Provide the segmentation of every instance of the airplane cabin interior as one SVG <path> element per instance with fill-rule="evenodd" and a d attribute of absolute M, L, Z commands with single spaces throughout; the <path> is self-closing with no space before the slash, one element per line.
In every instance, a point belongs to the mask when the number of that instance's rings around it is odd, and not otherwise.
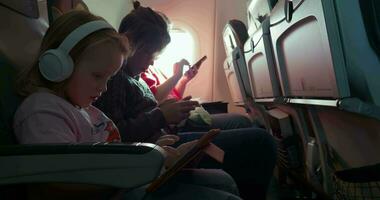
<path fill-rule="evenodd" d="M 157 58 L 153 66 L 169 66 L 160 71 L 163 77 L 173 75 L 171 65 L 183 57 L 193 64 L 203 56 L 207 56 L 194 79 L 190 82 L 184 93 L 198 99 L 210 113 L 238 113 L 248 117 L 254 125 L 266 130 L 277 143 L 277 159 L 272 180 L 267 192 L 267 199 L 334 199 L 339 200 L 380 199 L 380 14 L 380 1 L 374 0 L 173 0 L 140 0 L 141 4 L 166 14 L 170 20 L 169 32 L 172 41 Z M 33 64 L 45 32 L 54 19 L 72 9 L 86 10 L 104 18 L 117 30 L 121 19 L 134 8 L 130 0 L 0 0 L 0 189 L 0 199 L 28 199 L 24 191 L 30 191 L 29 185 L 42 186 L 49 183 L 80 184 L 98 185 L 126 189 L 150 183 L 160 175 L 164 159 L 163 151 L 154 144 L 62 144 L 18 144 L 12 129 L 13 116 L 22 99 L 15 94 L 14 85 L 18 73 L 26 66 Z"/>

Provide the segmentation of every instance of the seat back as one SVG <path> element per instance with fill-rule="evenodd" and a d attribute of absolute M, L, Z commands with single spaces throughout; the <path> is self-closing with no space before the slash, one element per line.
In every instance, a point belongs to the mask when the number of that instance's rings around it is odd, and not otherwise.
<path fill-rule="evenodd" d="M 371 0 L 365 1 L 355 1 L 349 0 L 347 5 L 337 1 L 335 5 L 336 13 L 336 22 L 339 26 L 340 40 L 342 49 L 344 53 L 345 65 L 350 87 L 351 96 L 373 105 L 380 106 L 380 83 L 378 75 L 380 73 L 379 46 L 380 37 L 379 32 L 379 17 L 378 12 L 380 9 L 380 2 Z"/>
<path fill-rule="evenodd" d="M 310 131 L 302 108 L 288 106 L 281 104 L 284 100 L 280 85 L 273 49 L 272 41 L 270 33 L 270 17 L 272 16 L 269 13 L 261 23 L 258 29 L 251 34 L 244 46 L 244 50 L 246 61 L 253 99 L 255 103 L 255 107 L 262 106 L 261 115 L 269 132 L 273 135 L 277 142 L 278 150 L 278 168 L 277 175 L 278 181 L 282 184 L 288 184 L 288 172 L 297 172 L 300 179 L 307 177 L 307 173 L 305 155 L 306 149 L 308 142 L 308 135 Z"/>
<path fill-rule="evenodd" d="M 326 19 L 321 1 L 306 1 L 300 0 L 296 1 L 282 0 L 277 5 L 272 12 L 270 23 L 270 30 L 273 43 L 274 53 L 282 90 L 285 97 L 300 98 L 318 98 L 331 99 L 344 98 L 350 96 L 349 87 L 343 61 L 342 52 L 333 44 L 330 45 L 329 35 L 326 29 Z M 336 54 L 333 59 L 332 53 Z"/>
<path fill-rule="evenodd" d="M 250 87 L 247 70 L 245 64 L 245 60 L 244 56 L 243 49 L 244 44 L 248 37 L 246 26 L 245 27 L 244 23 L 238 20 L 230 20 L 225 27 L 223 33 L 223 39 L 227 57 L 224 64 L 224 68 L 228 83 L 229 88 L 232 95 L 233 102 L 238 105 L 244 105 L 245 100 L 247 96 L 251 96 L 250 91 Z"/>
<path fill-rule="evenodd" d="M 1 31 L 0 46 L 0 57 L 4 60 L 8 61 L 17 70 L 21 69 L 31 64 L 34 60 L 39 48 L 43 34 L 46 30 L 48 25 L 45 19 L 39 17 L 38 2 L 33 0 L 17 1 L 6 0 L 8 1 L 1 1 L 0 6 L 1 11 L 0 14 L 0 20 L 1 22 L 0 27 Z"/>
<path fill-rule="evenodd" d="M 320 125 L 331 147 L 341 162 L 343 167 L 357 167 L 379 163 L 380 159 L 376 155 L 380 150 L 379 144 L 380 142 L 380 116 L 379 112 L 380 108 L 380 81 L 378 77 L 380 73 L 380 63 L 378 49 L 380 45 L 375 42 L 379 40 L 378 12 L 380 9 L 380 3 L 377 1 L 355 1 L 349 0 L 344 3 L 337 1 L 332 4 L 327 3 L 323 4 L 325 13 L 329 14 L 329 18 L 326 21 L 327 30 L 331 46 L 339 45 L 343 53 L 344 65 L 350 89 L 350 97 L 339 100 L 338 108 L 320 108 L 314 112 L 316 113 L 315 121 L 319 120 Z M 337 26 L 339 28 L 338 35 L 340 40 L 336 40 L 331 33 Z M 332 52 L 332 56 L 334 60 L 340 55 Z M 337 67 L 334 62 L 334 67 Z"/>
<path fill-rule="evenodd" d="M 277 59 L 275 52 L 277 48 L 284 48 L 281 44 L 276 46 L 277 38 L 272 38 L 272 28 L 282 23 L 286 23 L 284 11 L 284 6 L 285 2 L 281 1 L 271 10 L 275 4 L 268 5 L 268 1 L 261 1 L 257 0 L 255 5 L 266 5 L 265 9 L 268 13 L 264 14 L 257 29 L 253 31 L 244 46 L 244 50 L 253 97 L 256 105 L 260 105 L 265 108 L 261 110 L 268 130 L 272 133 L 278 143 L 278 154 L 280 158 L 278 162 L 279 171 L 278 172 L 281 184 L 286 184 L 288 175 L 292 173 L 297 172 L 299 180 L 308 181 L 307 177 L 310 177 L 308 172 L 314 176 L 314 172 L 320 168 L 318 148 L 315 144 L 314 131 L 311 127 L 309 122 L 307 110 L 302 106 L 287 104 L 287 97 L 282 90 L 281 73 L 279 70 Z M 291 53 L 289 49 L 283 50 L 287 54 Z M 255 12 L 259 9 L 249 8 Z M 288 58 L 292 61 L 297 62 L 292 58 Z M 286 30 L 285 26 L 281 27 Z"/>
<path fill-rule="evenodd" d="M 21 102 L 21 98 L 16 94 L 14 82 L 18 73 L 24 68 L 32 64 L 38 52 L 38 49 L 44 33 L 47 27 L 47 22 L 43 19 L 39 18 L 38 4 L 37 1 L 32 0 L 24 1 L 12 1 L 2 1 L 0 4 L 0 31 L 0 144 L 11 144 L 15 143 L 12 127 L 13 116 L 18 106 Z"/>
<path fill-rule="evenodd" d="M 280 0 L 271 12 L 269 29 L 271 38 L 275 62 L 275 67 L 281 89 L 281 98 L 285 100 L 286 105 L 277 105 L 291 112 L 297 111 L 293 119 L 300 120 L 305 119 L 305 123 L 301 124 L 300 128 L 307 126 L 309 121 L 309 127 L 302 136 L 304 137 L 303 143 L 304 147 L 306 165 L 308 169 L 308 180 L 317 184 L 323 184 L 325 191 L 332 192 L 330 173 L 327 158 L 329 143 L 325 138 L 321 126 L 315 113 L 314 107 L 304 106 L 297 105 L 300 102 L 308 102 L 314 105 L 318 103 L 332 103 L 329 105 L 334 105 L 337 99 L 349 97 L 350 93 L 341 49 L 339 44 L 332 44 L 331 41 L 339 41 L 338 36 L 327 32 L 326 13 L 326 7 L 322 1 L 299 0 L 295 1 L 284 0 Z M 320 183 L 311 177 L 323 176 L 323 182 Z M 316 171 L 319 167 L 323 173 Z"/>
<path fill-rule="evenodd" d="M 226 58 L 224 62 L 224 69 L 228 84 L 229 89 L 233 102 L 237 105 L 243 105 L 243 98 L 242 93 L 239 86 L 238 79 L 237 79 L 235 70 L 233 66 L 232 59 L 228 58 Z"/>
<path fill-rule="evenodd" d="M 252 0 L 248 7 L 248 17 L 250 22 L 248 26 L 249 38 L 244 45 L 244 52 L 249 79 L 251 87 L 251 93 L 254 99 L 273 98 L 281 95 L 278 78 L 276 71 L 274 58 L 269 28 L 270 23 L 269 19 L 271 10 L 274 4 L 274 1 L 266 0 Z"/>
<path fill-rule="evenodd" d="M 61 15 L 73 9 L 89 11 L 89 9 L 85 3 L 81 0 L 50 0 L 49 2 L 48 0 L 49 18 L 49 22 L 51 23 Z"/>
<path fill-rule="evenodd" d="M 246 65 L 248 69 L 249 78 L 251 86 L 251 92 L 253 96 L 256 101 L 261 101 L 258 99 L 272 98 L 276 98 L 281 96 L 281 90 L 275 63 L 269 29 L 269 17 L 263 21 L 263 22 L 259 29 L 258 29 L 253 33 L 245 44 L 244 49 L 246 61 Z"/>
<path fill-rule="evenodd" d="M 314 141 L 317 146 L 325 190 L 332 193 L 331 170 L 339 168 L 359 167 L 380 162 L 378 155 L 380 139 L 380 109 L 379 105 L 380 83 L 378 76 L 380 72 L 380 64 L 377 51 L 378 28 L 376 10 L 380 8 L 380 4 L 375 1 L 360 1 L 352 0 L 346 1 L 280 0 L 270 14 L 270 30 L 277 73 L 280 81 L 282 96 L 286 101 L 277 107 L 292 109 L 302 108 L 312 130 L 308 136 L 308 145 Z M 312 154 L 311 150 L 306 155 Z M 312 165 L 310 160 L 307 165 Z"/>

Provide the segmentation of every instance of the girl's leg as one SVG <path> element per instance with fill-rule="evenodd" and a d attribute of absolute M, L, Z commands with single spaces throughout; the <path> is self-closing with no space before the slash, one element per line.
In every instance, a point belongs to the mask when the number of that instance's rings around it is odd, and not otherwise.
<path fill-rule="evenodd" d="M 121 199 L 126 200 L 240 200 L 242 199 L 233 194 L 223 191 L 202 186 L 175 182 L 170 183 L 165 185 L 156 191 L 152 193 L 145 193 L 145 187 L 141 187 L 128 192 L 124 193 Z"/>
<path fill-rule="evenodd" d="M 232 177 L 221 169 L 196 169 L 190 168 L 192 169 L 184 169 L 177 174 L 173 177 L 172 181 L 182 183 L 195 185 L 202 186 L 223 191 L 239 196 L 239 192 L 236 184 Z"/>

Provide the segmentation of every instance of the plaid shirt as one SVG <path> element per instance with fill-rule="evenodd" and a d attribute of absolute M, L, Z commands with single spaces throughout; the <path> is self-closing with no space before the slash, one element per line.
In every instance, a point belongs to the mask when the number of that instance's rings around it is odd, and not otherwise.
<path fill-rule="evenodd" d="M 125 142 L 154 142 L 163 134 L 161 129 L 166 127 L 166 122 L 154 96 L 145 82 L 138 77 L 131 77 L 128 72 L 126 66 L 123 66 L 121 70 L 109 81 L 106 92 L 93 104 L 101 110 L 110 118 L 111 118 L 118 128 L 120 132 L 122 141 Z"/>

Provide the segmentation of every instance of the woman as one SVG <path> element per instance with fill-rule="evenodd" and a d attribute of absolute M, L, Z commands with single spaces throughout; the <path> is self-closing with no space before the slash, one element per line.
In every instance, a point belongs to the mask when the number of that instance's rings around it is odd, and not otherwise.
<path fill-rule="evenodd" d="M 122 141 L 141 142 L 153 142 L 166 133 L 161 130 L 172 124 L 177 124 L 188 117 L 191 110 L 195 109 L 198 103 L 190 100 L 192 97 L 186 97 L 180 100 L 171 99 L 165 100 L 159 104 L 145 82 L 140 78 L 140 74 L 148 69 L 149 65 L 152 65 L 155 57 L 170 41 L 166 17 L 159 13 L 135 3 L 135 9 L 125 16 L 120 25 L 119 32 L 125 34 L 136 50 L 132 56 L 127 59 L 119 73 L 108 83 L 108 91 L 94 104 L 107 114 L 116 124 L 120 130 Z M 236 181 L 243 199 L 265 199 L 266 189 L 271 178 L 276 158 L 276 148 L 273 138 L 264 130 L 256 128 L 239 128 L 235 129 L 223 130 L 212 142 L 225 151 L 224 163 L 220 164 L 205 156 L 201 161 L 198 167 L 207 168 L 221 168 L 228 172 Z M 180 139 L 179 144 L 196 139 L 202 136 L 204 132 L 189 133 L 179 132 Z M 179 62 L 175 65 L 184 66 L 186 62 Z"/>

